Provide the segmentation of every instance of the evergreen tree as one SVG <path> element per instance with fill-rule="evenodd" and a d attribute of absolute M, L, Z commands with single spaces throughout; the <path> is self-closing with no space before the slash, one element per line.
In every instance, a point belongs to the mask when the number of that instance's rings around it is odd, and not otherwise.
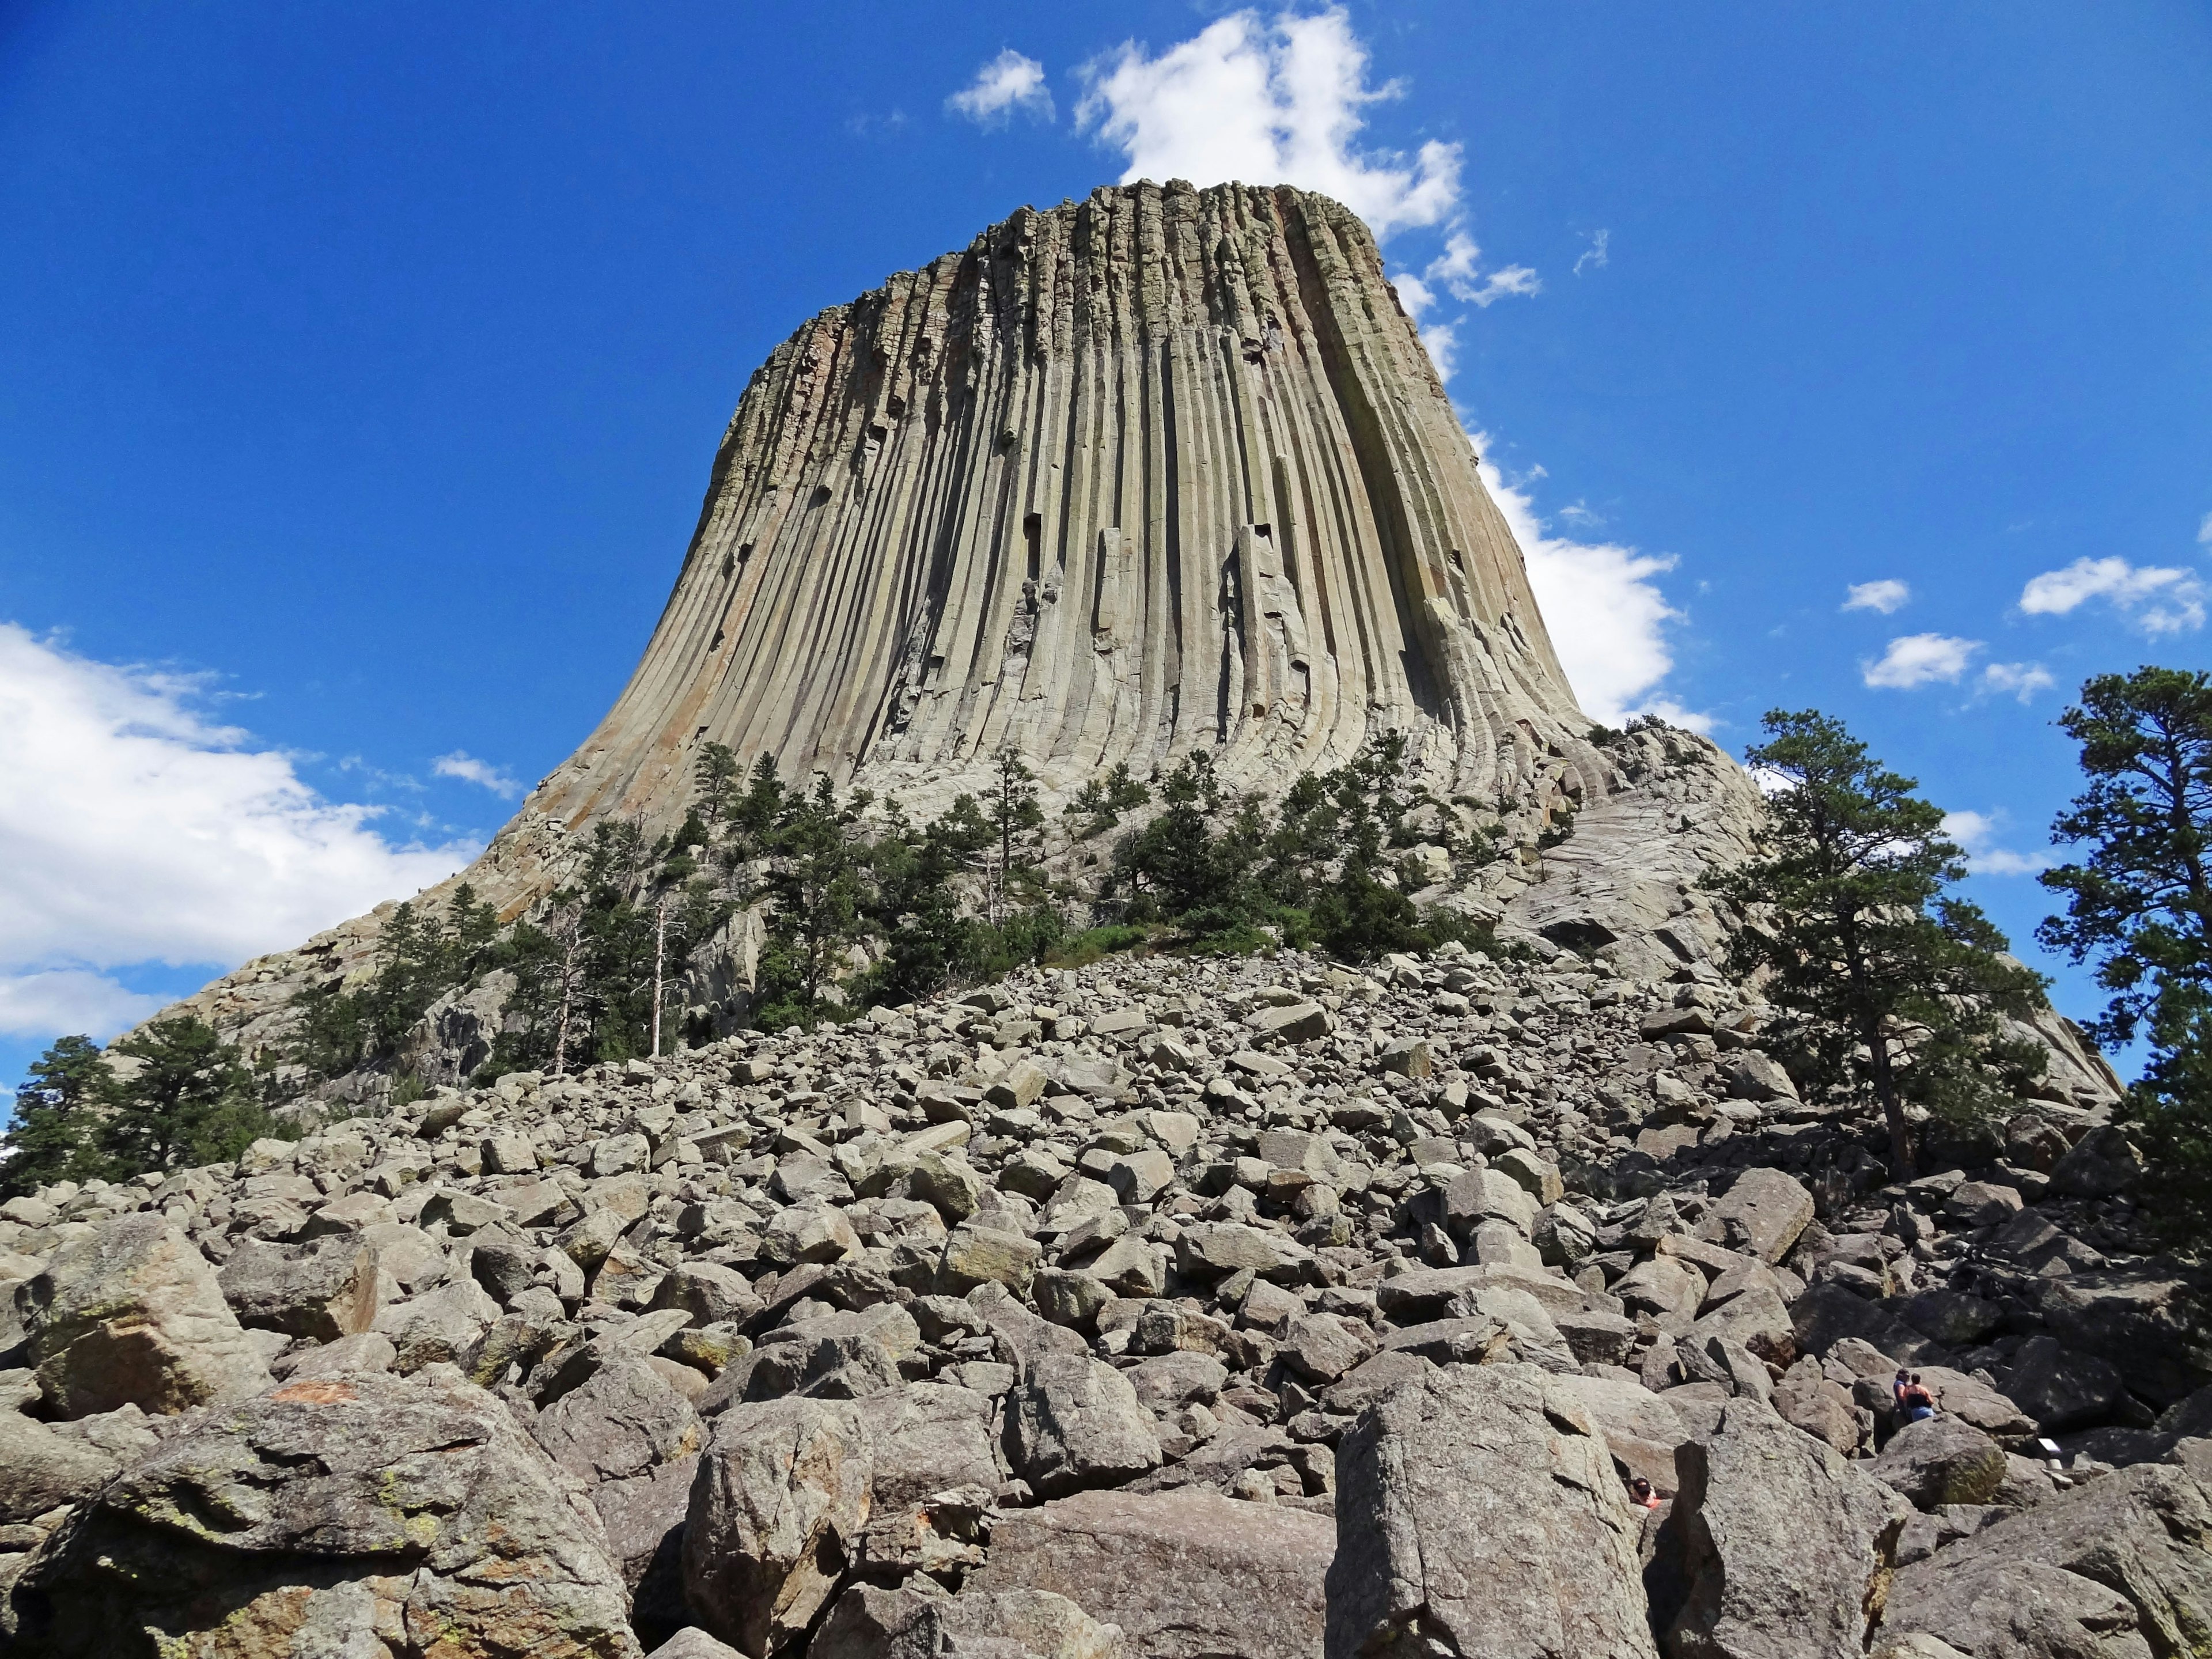
<path fill-rule="evenodd" d="M 297 1132 L 270 1116 L 256 1097 L 254 1079 L 233 1048 L 196 1016 L 161 1019 L 109 1046 L 106 1075 L 97 1086 L 101 1117 L 99 1141 L 116 1179 L 146 1171 L 165 1171 L 234 1159 L 256 1138 L 296 1138 Z M 116 1065 L 117 1056 L 136 1065 Z"/>
<path fill-rule="evenodd" d="M 62 1036 L 28 1067 L 27 1078 L 17 1087 L 15 1118 L 5 1137 L 6 1158 L 0 1164 L 0 1197 L 14 1197 L 63 1180 L 80 1182 L 109 1173 L 99 1145 L 100 1089 L 107 1073 L 98 1046 L 83 1035 Z"/>
<path fill-rule="evenodd" d="M 2200 1242 L 2212 1235 L 2212 676 L 2146 665 L 2132 674 L 2092 678 L 2058 723 L 2079 744 L 2087 787 L 2054 823 L 2054 840 L 2086 849 L 2086 857 L 2044 873 L 2044 884 L 2067 897 L 2067 914 L 2044 922 L 2039 938 L 2076 961 L 2093 960 L 2111 1001 L 2092 1033 L 2110 1045 L 2145 1039 L 2149 1063 L 2130 1099 L 2153 1170 L 2155 1200 L 2148 1209 L 2178 1235 Z"/>
<path fill-rule="evenodd" d="M 1764 719 L 1768 741 L 1748 750 L 1749 764 L 1774 781 L 1762 855 L 1707 884 L 1753 915 L 1734 940 L 1732 965 L 1741 975 L 1768 974 L 1763 993 L 1783 1013 L 1771 1036 L 1802 1082 L 1863 1088 L 1880 1104 L 1888 1127 L 1895 1176 L 1907 1179 L 1915 1169 L 1908 1103 L 1958 1119 L 1995 1109 L 2040 1067 L 2040 1051 L 2002 1038 L 2002 1015 L 2031 1013 L 2040 994 L 2041 979 L 2002 955 L 2006 942 L 1974 905 L 1941 896 L 1964 872 L 1961 851 L 1942 835 L 1942 811 L 1914 794 L 1917 782 L 1884 769 L 1840 723 L 1814 712 L 1773 712 Z"/>

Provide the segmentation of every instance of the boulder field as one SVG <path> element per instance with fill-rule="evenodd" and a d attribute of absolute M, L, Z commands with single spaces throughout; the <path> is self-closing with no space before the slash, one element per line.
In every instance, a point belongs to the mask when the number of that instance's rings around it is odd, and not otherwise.
<path fill-rule="evenodd" d="M 251 1146 L 235 1164 L 14 1199 L 0 1219 L 0 1650 L 21 1655 L 409 1659 L 580 1655 L 773 1659 L 1806 1659 L 2172 1656 L 2212 1650 L 2212 1369 L 2191 1316 L 2191 1275 L 2146 1243 L 2132 1193 L 2142 1167 L 2102 1089 L 2050 1086 L 1998 1121 L 1928 1128 L 1923 1175 L 1893 1182 L 1879 1126 L 1850 1103 L 1803 1099 L 1760 1043 L 1770 1012 L 1701 968 L 1636 979 L 1542 947 L 1508 963 L 1454 945 L 1358 971 L 1294 952 L 1224 962 L 1133 957 L 1016 976 L 970 995 L 552 1079 L 524 1073 Z M 1939 1401 L 1932 1420 L 1897 1421 L 1889 1382 L 1905 1365 Z"/>

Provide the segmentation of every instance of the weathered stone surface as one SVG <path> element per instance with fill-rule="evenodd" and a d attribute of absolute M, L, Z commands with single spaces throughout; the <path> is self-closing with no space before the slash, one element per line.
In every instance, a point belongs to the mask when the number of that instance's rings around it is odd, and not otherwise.
<path fill-rule="evenodd" d="M 2005 1451 L 1990 1437 L 1954 1415 L 1940 1414 L 1902 1426 L 1865 1469 L 1924 1511 L 1946 1504 L 1978 1504 L 1990 1502 L 2007 1477 L 2008 1467 Z"/>
<path fill-rule="evenodd" d="M 848 1563 L 854 1558 L 872 1511 L 872 1445 L 852 1405 L 792 1398 L 733 1406 L 717 1420 L 692 1492 L 683 1547 L 686 1597 L 710 1632 L 760 1659 L 802 1634 L 833 1594 Z"/>
<path fill-rule="evenodd" d="M 1157 1428 L 1128 1380 L 1111 1366 L 1082 1355 L 1054 1353 L 1038 1358 L 1006 1401 L 1006 1431 L 1009 1462 L 1040 1496 L 1058 1497 L 1087 1486 L 1116 1484 L 1158 1465 L 1162 1455 Z"/>
<path fill-rule="evenodd" d="M 1502 1365 L 1434 1371 L 1401 1387 L 1368 1412 L 1337 1449 L 1339 1548 L 1328 1571 L 1327 1652 L 1330 1659 L 1389 1653 L 1443 1652 L 1497 1659 L 1578 1655 L 1620 1659 L 1654 1654 L 1637 1557 L 1638 1524 L 1595 1421 L 1568 1387 L 1530 1366 Z"/>
<path fill-rule="evenodd" d="M 1324 1582 L 1338 1540 L 1328 1519 L 1272 1505 L 1243 1503 L 1209 1492 L 1186 1489 L 1153 1494 L 1090 1491 L 1036 1509 L 1007 1512 L 994 1529 L 990 1560 L 971 1585 L 996 1594 L 1016 1589 L 1042 1589 L 1068 1599 L 1095 1620 L 1120 1626 L 1131 1653 L 1152 1659 L 1308 1659 L 1321 1650 L 1326 1606 Z"/>
<path fill-rule="evenodd" d="M 1781 1260 L 1813 1218 L 1815 1206 L 1811 1194 L 1796 1179 L 1778 1170 L 1755 1167 L 1745 1170 L 1714 1204 L 1705 1227 L 1717 1242 L 1771 1263 Z"/>
<path fill-rule="evenodd" d="M 0 1411 L 0 1523 L 22 1523 L 58 1507 L 84 1498 L 121 1467 L 120 1459 L 81 1439 L 62 1434 L 15 1411 Z"/>
<path fill-rule="evenodd" d="M 603 1481 L 590 1494 L 632 1600 L 631 1624 L 639 1638 L 658 1654 L 666 1649 L 651 1645 L 690 1621 L 683 1593 L 682 1543 L 699 1455 L 696 1453 L 624 1480 Z"/>
<path fill-rule="evenodd" d="M 1922 1632 L 1978 1659 L 1996 1656 L 2105 1659 L 2107 1656 L 2182 1655 L 2202 1651 L 2212 1632 L 2212 1505 L 2203 1481 L 2212 1472 L 2212 1444 L 2188 1442 L 2203 1452 L 2176 1465 L 2140 1465 L 2108 1474 L 2053 1498 L 1900 1571 L 1890 1590 L 1881 1626 L 1882 1641 Z"/>
<path fill-rule="evenodd" d="M 589 1484 L 628 1479 L 697 1452 L 702 1440 L 700 1420 L 691 1404 L 641 1356 L 618 1348 L 605 1355 L 587 1379 L 542 1409 L 530 1424 L 532 1435 L 554 1461 Z"/>
<path fill-rule="evenodd" d="M 2006 1392 L 2045 1434 L 2054 1434 L 2106 1419 L 2125 1389 L 2118 1370 L 2094 1356 L 2069 1350 L 2048 1336 L 2037 1336 L 2021 1346 L 2006 1380 Z"/>
<path fill-rule="evenodd" d="M 842 1596 L 808 1647 L 808 1659 L 936 1659 L 947 1655 L 974 1655 L 988 1659 L 1129 1659 L 1119 1627 L 1098 1623 L 1068 1599 L 1042 1590 L 969 1591 L 951 1596 L 924 1577 L 894 1589 L 857 1584 Z"/>
<path fill-rule="evenodd" d="M 1686 1598 L 1665 1636 L 1669 1659 L 1858 1659 L 1869 1619 L 1886 1585 L 1896 1539 L 1910 1511 L 1905 1503 L 1820 1442 L 1785 1424 L 1766 1404 L 1740 1397 L 1725 1405 L 1714 1434 L 1684 1444 L 1676 1455 L 1683 1482 L 1672 1519 L 1680 1534 Z"/>
<path fill-rule="evenodd" d="M 462 1382 L 360 1376 L 290 1383 L 198 1418 L 105 1488 L 40 1550 L 16 1583 L 12 1602 L 25 1650 L 69 1659 L 154 1650 L 198 1655 L 422 1654 L 625 1659 L 641 1651 L 626 1623 L 624 1585 L 598 1519 L 574 1480 L 548 1460 L 495 1399 Z"/>
<path fill-rule="evenodd" d="M 220 1288 L 241 1324 L 278 1331 L 323 1343 L 368 1331 L 385 1297 L 375 1247 L 358 1234 L 336 1234 L 295 1246 L 242 1240 L 217 1277 Z"/>
<path fill-rule="evenodd" d="M 197 1405 L 239 1400 L 266 1387 L 270 1381 L 261 1350 L 243 1330 L 223 1298 L 216 1273 L 183 1231 L 158 1214 L 138 1213 L 105 1221 L 59 1248 L 44 1272 L 20 1285 L 17 1294 L 41 1389 L 59 1414 L 76 1418 L 132 1403 L 151 1413 L 173 1413 Z"/>

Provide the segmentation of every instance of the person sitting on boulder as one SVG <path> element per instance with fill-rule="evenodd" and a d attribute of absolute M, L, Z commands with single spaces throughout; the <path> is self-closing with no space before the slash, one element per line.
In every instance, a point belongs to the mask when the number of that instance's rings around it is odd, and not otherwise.
<path fill-rule="evenodd" d="M 1656 1510 L 1661 1506 L 1661 1500 L 1655 1492 L 1650 1480 L 1638 1475 L 1629 1482 L 1632 1502 L 1638 1507 L 1648 1510 Z"/>
<path fill-rule="evenodd" d="M 1934 1396 L 1924 1385 L 1920 1374 L 1915 1371 L 1897 1395 L 1905 1422 L 1909 1423 L 1929 1419 L 1936 1413 Z"/>

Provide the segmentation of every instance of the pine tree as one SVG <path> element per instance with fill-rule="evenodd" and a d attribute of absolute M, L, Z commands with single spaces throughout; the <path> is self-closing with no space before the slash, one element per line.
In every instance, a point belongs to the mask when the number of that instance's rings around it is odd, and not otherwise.
<path fill-rule="evenodd" d="M 99 1047 L 82 1035 L 61 1036 L 27 1070 L 27 1079 L 17 1087 L 15 1119 L 5 1137 L 6 1158 L 0 1165 L 0 1197 L 15 1197 L 62 1180 L 81 1182 L 108 1173 L 108 1165 L 100 1149 L 98 1103 L 106 1073 Z"/>
<path fill-rule="evenodd" d="M 2143 1134 L 2155 1189 L 2149 1212 L 2185 1239 L 2212 1237 L 2212 675 L 2147 666 L 2132 674 L 2093 678 L 2058 723 L 2078 744 L 2087 786 L 2054 823 L 2054 840 L 2087 849 L 2086 857 L 2044 873 L 2044 884 L 2067 896 L 2067 914 L 2044 922 L 2038 937 L 2077 962 L 2093 959 L 2111 1000 L 2092 1033 L 2111 1045 L 2145 1038 L 2150 1054 L 2143 1078 L 2130 1092 L 2130 1109 Z"/>
<path fill-rule="evenodd" d="M 256 1138 L 296 1138 L 296 1132 L 270 1116 L 258 1099 L 253 1078 L 231 1045 L 197 1017 L 181 1016 L 155 1022 L 110 1045 L 106 1078 L 97 1086 L 102 1120 L 98 1140 L 116 1176 L 197 1166 L 233 1159 Z M 136 1065 L 116 1065 L 118 1056 Z"/>
<path fill-rule="evenodd" d="M 1861 1087 L 1880 1103 L 1889 1133 L 1895 1176 L 1907 1179 L 1915 1169 L 1909 1104 L 1960 1120 L 1996 1109 L 2040 1068 L 2040 1052 L 2002 1037 L 2002 1016 L 2031 1013 L 2040 994 L 2041 978 L 2002 955 L 2006 942 L 1974 905 L 1940 896 L 1965 873 L 1961 850 L 1942 835 L 1942 811 L 1916 795 L 1917 781 L 1884 769 L 1840 723 L 1814 712 L 1773 712 L 1764 719 L 1768 741 L 1748 750 L 1749 765 L 1772 782 L 1762 855 L 1707 884 L 1753 915 L 1732 945 L 1732 965 L 1740 975 L 1768 975 L 1763 993 L 1783 1013 L 1771 1037 L 1802 1083 Z"/>

